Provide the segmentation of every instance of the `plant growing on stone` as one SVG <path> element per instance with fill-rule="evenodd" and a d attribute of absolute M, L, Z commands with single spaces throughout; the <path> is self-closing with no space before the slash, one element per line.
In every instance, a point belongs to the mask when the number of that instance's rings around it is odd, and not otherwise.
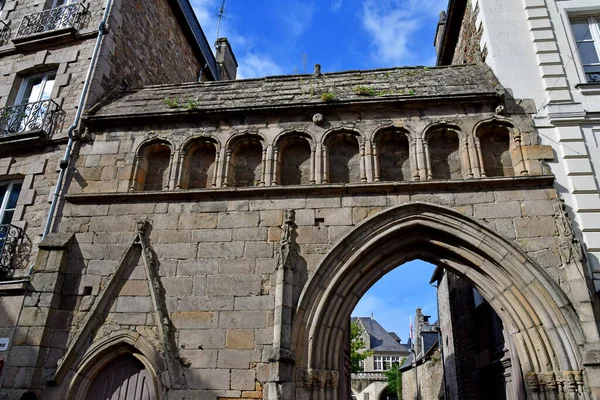
<path fill-rule="evenodd" d="M 196 99 L 189 98 L 184 104 L 186 110 L 193 110 L 198 108 L 200 104 L 198 100 Z"/>
<path fill-rule="evenodd" d="M 321 100 L 327 102 L 333 102 L 335 99 L 335 94 L 330 92 L 323 92 L 321 95 Z"/>
<path fill-rule="evenodd" d="M 168 98 L 163 99 L 163 103 L 167 105 L 167 107 L 172 108 L 177 108 L 182 107 L 177 99 L 173 99 L 166 97 Z"/>
<path fill-rule="evenodd" d="M 371 97 L 375 95 L 376 94 L 375 89 L 365 86 L 358 86 L 353 89 L 353 90 L 356 95 L 362 96 L 366 96 Z"/>

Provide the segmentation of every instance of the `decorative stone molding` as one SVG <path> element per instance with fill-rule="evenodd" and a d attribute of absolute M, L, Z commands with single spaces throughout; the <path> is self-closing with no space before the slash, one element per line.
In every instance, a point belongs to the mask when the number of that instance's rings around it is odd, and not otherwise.
<path fill-rule="evenodd" d="M 339 382 L 339 372 L 334 370 L 299 369 L 297 371 L 297 386 L 302 387 L 316 389 L 337 389 Z"/>
<path fill-rule="evenodd" d="M 551 372 L 530 372 L 525 375 L 525 383 L 527 391 L 531 393 L 569 393 L 582 396 L 583 399 L 583 371 L 567 371 Z M 576 397 L 568 397 L 571 398 L 578 398 Z"/>

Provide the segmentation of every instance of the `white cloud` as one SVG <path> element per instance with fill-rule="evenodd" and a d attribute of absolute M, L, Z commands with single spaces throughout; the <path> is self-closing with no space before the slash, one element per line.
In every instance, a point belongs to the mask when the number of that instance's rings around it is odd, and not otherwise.
<path fill-rule="evenodd" d="M 362 22 L 365 29 L 371 36 L 373 51 L 371 56 L 382 63 L 389 65 L 403 65 L 415 61 L 415 55 L 409 51 L 409 45 L 425 22 L 423 19 L 433 17 L 446 7 L 447 0 L 369 0 L 364 3 L 362 13 Z"/>
<path fill-rule="evenodd" d="M 333 0 L 330 8 L 331 10 L 331 11 L 335 12 L 339 11 L 343 4 L 343 0 Z"/>
<path fill-rule="evenodd" d="M 237 60 L 239 64 L 238 71 L 238 79 L 252 78 L 276 75 L 280 75 L 283 74 L 282 67 L 279 65 L 266 55 L 257 53 L 249 53 Z"/>
<path fill-rule="evenodd" d="M 228 13 L 226 8 L 225 15 L 221 22 L 219 33 L 219 37 L 227 37 L 237 58 L 239 65 L 237 75 L 238 79 L 259 77 L 271 75 L 278 75 L 283 73 L 281 67 L 268 56 L 258 51 L 254 51 L 254 39 L 239 34 L 232 26 L 236 19 L 235 13 Z M 216 38 L 218 15 L 221 0 L 190 0 L 193 8 L 209 43 L 212 45 Z"/>
<path fill-rule="evenodd" d="M 316 8 L 315 4 L 311 2 L 302 2 L 291 1 L 287 2 L 281 2 L 279 13 L 281 20 L 281 24 L 292 37 L 296 38 L 302 35 L 311 25 Z"/>

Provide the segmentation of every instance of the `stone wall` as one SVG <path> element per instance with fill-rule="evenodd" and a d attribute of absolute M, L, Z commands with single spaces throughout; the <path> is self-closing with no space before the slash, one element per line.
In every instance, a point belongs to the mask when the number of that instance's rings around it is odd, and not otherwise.
<path fill-rule="evenodd" d="M 408 399 L 436 400 L 444 397 L 444 391 L 443 378 L 444 370 L 440 352 L 436 351 L 432 356 L 433 358 L 414 368 L 407 370 L 402 373 L 402 399 Z M 417 384 L 418 386 L 418 397 L 416 394 Z M 457 399 L 460 397 L 449 397 L 452 399 Z"/>
<path fill-rule="evenodd" d="M 483 32 L 483 26 L 477 26 L 477 18 L 479 10 L 478 5 L 473 9 L 472 0 L 468 0 L 463 18 L 457 43 L 453 55 L 452 64 L 460 64 L 479 63 L 485 61 L 487 50 L 481 48 L 480 43 Z"/>
<path fill-rule="evenodd" d="M 168 84 L 198 81 L 199 73 L 205 62 L 202 56 L 198 54 L 190 44 L 182 28 L 183 22 L 176 19 L 168 0 L 160 0 L 150 3 L 140 0 L 118 0 L 114 3 L 110 21 L 111 31 L 103 44 L 104 48 L 99 61 L 99 69 L 89 102 L 90 106 L 105 93 L 123 87 L 139 87 L 145 85 Z"/>

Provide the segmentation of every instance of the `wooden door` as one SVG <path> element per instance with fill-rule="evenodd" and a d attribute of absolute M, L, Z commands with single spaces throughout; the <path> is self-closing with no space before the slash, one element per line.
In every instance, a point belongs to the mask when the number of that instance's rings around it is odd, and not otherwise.
<path fill-rule="evenodd" d="M 153 400 L 157 399 L 153 380 L 151 374 L 145 368 L 142 363 L 131 356 L 126 356 L 117 359 L 109 364 L 97 377 L 92 384 L 87 397 L 88 400 Z"/>

